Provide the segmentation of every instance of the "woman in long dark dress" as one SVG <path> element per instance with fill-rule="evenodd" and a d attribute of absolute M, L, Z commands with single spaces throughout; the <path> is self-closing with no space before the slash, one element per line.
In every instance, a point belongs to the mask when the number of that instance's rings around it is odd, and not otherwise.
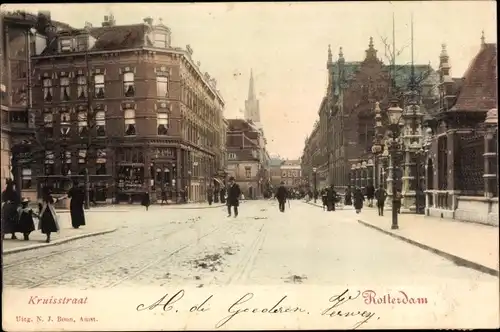
<path fill-rule="evenodd" d="M 28 207 L 29 201 L 27 198 L 23 199 L 21 203 L 21 207 L 19 210 L 19 230 L 24 236 L 24 240 L 27 241 L 29 240 L 29 236 L 31 232 L 35 231 L 35 226 L 33 218 L 34 214 L 35 215 L 32 209 Z"/>
<path fill-rule="evenodd" d="M 2 193 L 2 203 L 4 203 L 2 207 L 1 216 L 1 222 L 2 240 L 6 234 L 12 234 L 12 239 L 17 239 L 15 232 L 18 232 L 18 224 L 19 218 L 18 211 L 18 207 L 20 203 L 20 198 L 14 187 L 14 182 L 8 178 L 6 185 L 6 189 Z"/>
<path fill-rule="evenodd" d="M 360 213 L 363 206 L 363 203 L 365 199 L 363 193 L 359 187 L 357 187 L 354 192 L 353 197 L 354 202 L 354 207 L 356 211 L 357 215 L 358 214 Z"/>
<path fill-rule="evenodd" d="M 71 220 L 73 228 L 77 229 L 81 226 L 85 225 L 85 217 L 84 210 L 83 206 L 85 201 L 85 193 L 83 189 L 79 185 L 78 187 L 78 182 L 74 181 L 72 188 L 68 191 L 68 198 L 71 198 L 70 204 L 70 208 Z"/>
<path fill-rule="evenodd" d="M 50 190 L 46 187 L 44 187 L 42 201 L 41 206 L 40 217 L 39 228 L 43 234 L 47 235 L 46 242 L 49 243 L 50 239 L 51 233 L 55 232 L 59 232 L 60 228 L 58 222 L 58 218 L 54 208 L 54 204 L 61 199 L 54 199 L 51 194 Z"/>
<path fill-rule="evenodd" d="M 150 199 L 148 191 L 147 193 L 146 191 L 143 195 L 142 199 L 141 204 L 142 205 L 146 207 L 146 210 L 147 212 L 150 205 Z"/>
<path fill-rule="evenodd" d="M 349 187 L 348 185 L 345 194 L 345 206 L 352 205 L 352 193 L 350 185 Z"/>

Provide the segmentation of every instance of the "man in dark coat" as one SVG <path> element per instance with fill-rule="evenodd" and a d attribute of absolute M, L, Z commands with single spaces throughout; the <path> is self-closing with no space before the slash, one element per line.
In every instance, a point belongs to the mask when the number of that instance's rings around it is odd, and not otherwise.
<path fill-rule="evenodd" d="M 385 189 L 382 184 L 381 184 L 379 188 L 375 191 L 375 198 L 377 202 L 378 215 L 381 216 L 383 216 L 384 207 L 386 198 L 387 197 L 387 193 Z"/>
<path fill-rule="evenodd" d="M 234 177 L 230 177 L 229 180 L 227 199 L 228 217 L 232 216 L 231 215 L 231 207 L 233 207 L 234 211 L 234 217 L 238 217 L 238 213 L 239 199 L 241 195 L 241 191 L 239 185 L 235 183 Z"/>
<path fill-rule="evenodd" d="M 335 205 L 337 197 L 337 194 L 334 188 L 334 187 L 333 183 L 327 190 L 327 200 L 326 198 L 327 206 L 327 211 L 335 211 Z"/>
<path fill-rule="evenodd" d="M 207 189 L 207 200 L 209 205 L 212 205 L 213 199 L 214 190 L 212 186 L 210 185 Z"/>
<path fill-rule="evenodd" d="M 226 203 L 226 199 L 225 197 L 226 191 L 224 187 L 220 189 L 220 201 L 222 204 Z"/>
<path fill-rule="evenodd" d="M 141 204 L 141 205 L 145 206 L 146 210 L 147 211 L 148 211 L 150 204 L 150 199 L 149 192 L 144 192 L 142 197 Z"/>
<path fill-rule="evenodd" d="M 71 220 L 73 228 L 78 229 L 80 226 L 85 225 L 84 204 L 85 202 L 85 192 L 83 188 L 79 186 L 78 181 L 74 180 L 72 188 L 69 191 L 67 196 L 71 199 L 70 204 L 70 208 Z"/>
<path fill-rule="evenodd" d="M 19 231 L 18 221 L 19 218 L 18 209 L 20 202 L 20 198 L 18 193 L 16 192 L 14 183 L 11 179 L 7 179 L 6 184 L 6 188 L 1 194 L 1 198 L 3 205 L 1 211 L 1 222 L 2 240 L 5 234 L 12 234 L 12 239 L 17 239 L 15 232 Z"/>
<path fill-rule="evenodd" d="M 354 207 L 356 211 L 356 213 L 360 213 L 363 206 L 363 201 L 364 203 L 365 198 L 363 194 L 361 189 L 358 187 L 357 186 L 353 194 L 353 199 Z"/>
<path fill-rule="evenodd" d="M 352 205 L 352 190 L 350 185 L 348 185 L 345 192 L 345 203 L 343 204 L 347 205 L 345 206 Z"/>
<path fill-rule="evenodd" d="M 322 204 L 323 209 L 324 211 L 327 207 L 327 196 L 328 198 L 327 192 L 327 188 L 323 188 L 321 192 Z"/>
<path fill-rule="evenodd" d="M 275 197 L 278 200 L 279 204 L 279 210 L 282 212 L 286 211 L 285 210 L 285 204 L 288 197 L 288 192 L 285 186 L 284 187 L 284 182 L 281 182 L 276 192 Z"/>
<path fill-rule="evenodd" d="M 373 184 L 370 182 L 366 188 L 366 197 L 368 201 L 368 205 L 369 207 L 373 207 L 373 201 L 375 192 L 375 188 Z"/>

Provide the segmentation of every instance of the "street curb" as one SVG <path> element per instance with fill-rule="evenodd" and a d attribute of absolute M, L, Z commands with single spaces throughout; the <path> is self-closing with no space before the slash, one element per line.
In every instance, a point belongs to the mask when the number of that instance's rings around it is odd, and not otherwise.
<path fill-rule="evenodd" d="M 55 240 L 49 243 L 45 243 L 35 244 L 23 247 L 8 249 L 3 251 L 3 255 L 6 255 L 26 251 L 42 248 L 59 245 L 65 243 L 79 239 L 111 233 L 117 230 L 117 227 L 112 229 L 108 229 L 106 230 L 89 233 L 78 235 L 63 239 Z"/>
<path fill-rule="evenodd" d="M 465 267 L 473 269 L 477 271 L 491 275 L 499 278 L 499 271 L 483 265 L 440 250 L 421 243 L 400 235 L 391 232 L 379 227 L 358 219 L 358 222 L 364 226 L 372 228 L 385 234 L 403 241 L 411 244 L 420 248 L 431 252 L 442 257 L 451 261 L 456 265 Z"/>
<path fill-rule="evenodd" d="M 216 205 L 218 206 L 213 206 L 197 207 L 177 207 L 173 208 L 173 207 L 171 208 L 172 210 L 177 209 L 204 209 L 215 208 L 224 207 L 227 205 Z"/>

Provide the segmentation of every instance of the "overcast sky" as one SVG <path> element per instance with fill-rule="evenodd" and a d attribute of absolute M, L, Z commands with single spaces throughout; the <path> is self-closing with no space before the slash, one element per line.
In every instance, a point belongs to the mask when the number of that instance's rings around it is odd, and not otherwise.
<path fill-rule="evenodd" d="M 452 67 L 452 75 L 460 77 L 480 47 L 481 30 L 484 30 L 487 42 L 496 42 L 496 3 L 487 1 L 407 2 L 376 2 L 279 3 L 145 4 L 122 3 L 116 4 L 56 4 L 2 5 L 3 10 L 23 9 L 28 11 L 51 10 L 52 18 L 81 29 L 87 21 L 98 27 L 106 14 L 112 12 L 118 24 L 140 23 L 145 17 L 150 16 L 156 20 L 161 19 L 172 31 L 172 44 L 182 47 L 189 43 L 194 50 L 193 59 L 201 62 L 201 70 L 209 72 L 218 82 L 218 87 L 226 102 L 225 113 L 226 118 L 241 117 L 247 95 L 250 69 L 253 68 L 257 93 L 260 100 L 261 117 L 270 153 L 290 158 L 298 158 L 302 151 L 305 137 L 310 133 L 326 88 L 326 65 L 328 44 L 331 44 L 336 59 L 339 46 L 343 47 L 346 61 L 361 61 L 371 35 L 378 50 L 383 49 L 379 36 L 392 36 L 392 12 L 396 17 L 396 49 L 410 42 L 410 12 L 414 13 L 415 61 L 424 65 L 430 62 L 436 69 L 442 42 L 446 42 Z M 410 58 L 410 51 L 408 47 L 396 62 L 407 63 Z"/>

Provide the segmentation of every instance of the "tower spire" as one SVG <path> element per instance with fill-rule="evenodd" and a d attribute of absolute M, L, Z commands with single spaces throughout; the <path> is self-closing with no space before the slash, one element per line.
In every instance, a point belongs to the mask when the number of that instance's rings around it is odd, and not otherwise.
<path fill-rule="evenodd" d="M 329 65 L 333 63 L 332 51 L 331 50 L 331 45 L 328 45 L 328 58 L 327 65 Z"/>
<path fill-rule="evenodd" d="M 249 84 L 248 99 L 246 100 L 255 100 L 254 80 L 253 75 L 253 69 L 251 69 L 250 79 Z"/>
<path fill-rule="evenodd" d="M 481 41 L 481 46 L 483 47 L 485 44 L 485 37 L 484 30 L 482 30 Z"/>

